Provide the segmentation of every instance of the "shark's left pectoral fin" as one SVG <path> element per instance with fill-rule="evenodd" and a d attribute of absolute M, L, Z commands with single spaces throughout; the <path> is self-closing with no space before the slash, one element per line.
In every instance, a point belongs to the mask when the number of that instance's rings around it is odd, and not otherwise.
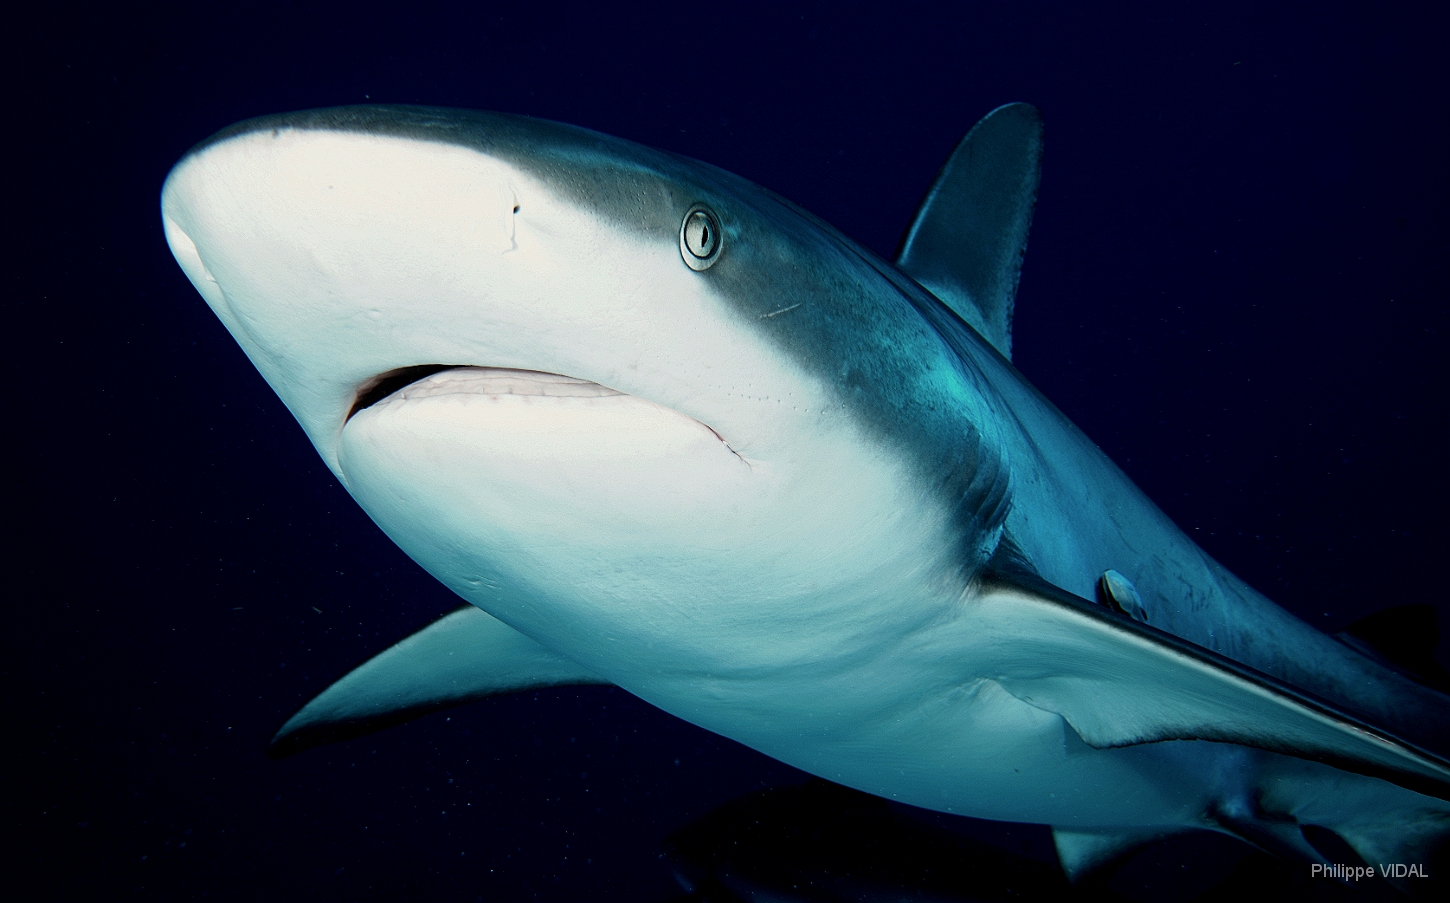
<path fill-rule="evenodd" d="M 981 673 L 1032 706 L 1060 715 L 1089 746 L 1111 748 L 1168 740 L 1204 740 L 1234 743 L 1320 761 L 1347 770 L 1382 778 L 1439 799 L 1450 799 L 1450 761 L 1379 730 L 1321 700 L 1251 668 L 1028 576 L 986 583 L 968 605 L 971 655 L 991 664 Z"/>
<path fill-rule="evenodd" d="M 360 736 L 442 709 L 505 693 L 548 686 L 608 683 L 569 659 L 557 655 L 474 606 L 466 606 L 447 615 L 368 660 L 322 692 L 288 720 L 269 743 L 268 755 L 280 758 L 317 745 Z"/>

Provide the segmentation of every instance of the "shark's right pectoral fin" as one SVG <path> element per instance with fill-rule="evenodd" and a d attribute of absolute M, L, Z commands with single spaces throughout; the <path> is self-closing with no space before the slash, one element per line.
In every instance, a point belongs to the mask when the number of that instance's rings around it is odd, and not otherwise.
<path fill-rule="evenodd" d="M 360 736 L 446 708 L 505 693 L 550 686 L 608 683 L 569 659 L 557 655 L 474 606 L 466 606 L 447 615 L 360 665 L 312 700 L 286 722 L 270 742 L 267 754 L 277 759 L 314 746 Z"/>
<path fill-rule="evenodd" d="M 969 609 L 971 653 L 976 667 L 983 667 L 1008 692 L 1035 707 L 1060 715 L 1087 745 L 1101 749 L 1172 740 L 1204 740 L 1233 743 L 1319 761 L 1350 771 L 1385 779 L 1420 793 L 1450 801 L 1450 761 L 1402 740 L 1285 683 L 1194 644 L 1080 598 L 1033 577 L 1022 576 L 984 585 Z"/>

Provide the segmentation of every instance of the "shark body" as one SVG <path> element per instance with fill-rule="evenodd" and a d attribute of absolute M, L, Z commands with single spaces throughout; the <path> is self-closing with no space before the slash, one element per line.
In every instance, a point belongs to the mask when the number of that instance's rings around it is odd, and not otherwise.
<path fill-rule="evenodd" d="M 943 168 L 894 264 L 881 260 L 782 198 L 716 168 L 569 126 L 513 116 L 411 107 L 350 107 L 241 122 L 197 147 L 171 171 L 161 203 L 168 240 L 182 268 L 294 414 L 330 468 L 382 529 L 416 561 L 470 604 L 346 676 L 286 724 L 275 742 L 285 751 L 509 689 L 576 682 L 613 683 L 670 712 L 812 773 L 874 794 L 949 813 L 1053 825 L 1066 869 L 1079 874 L 1156 835 L 1195 827 L 1223 831 L 1275 852 L 1327 862 L 1301 830 L 1310 824 L 1335 831 L 1369 862 L 1428 856 L 1450 834 L 1450 699 L 1293 618 L 1210 559 L 1011 366 L 1011 308 L 1037 184 L 1042 123 L 1033 107 L 1009 104 L 978 124 Z"/>

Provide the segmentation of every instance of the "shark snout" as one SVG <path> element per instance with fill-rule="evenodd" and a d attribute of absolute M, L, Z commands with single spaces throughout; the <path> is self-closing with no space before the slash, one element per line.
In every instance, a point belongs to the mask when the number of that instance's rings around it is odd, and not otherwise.
<path fill-rule="evenodd" d="M 299 420 L 330 465 L 337 470 L 336 445 L 343 425 L 369 392 L 388 391 L 448 366 L 479 366 L 569 372 L 571 365 L 531 343 L 558 287 L 549 285 L 550 250 L 536 242 L 520 253 L 518 220 L 527 208 L 534 228 L 568 229 L 535 192 L 533 203 L 520 175 L 499 160 L 455 145 L 325 131 L 263 129 L 218 141 L 188 156 L 168 176 L 162 206 L 168 243 L 192 282 Z"/>
<path fill-rule="evenodd" d="M 420 112 L 361 109 L 294 116 L 240 126 L 200 147 L 173 168 L 163 192 L 163 217 L 172 250 L 195 286 L 295 416 L 334 473 L 352 485 L 340 458 L 346 430 L 370 408 L 408 388 L 460 368 L 550 374 L 575 386 L 589 384 L 673 413 L 691 436 L 702 433 L 732 468 L 767 459 L 808 464 L 799 439 L 822 428 L 841 430 L 845 414 L 820 378 L 791 358 L 763 327 L 781 328 L 785 315 L 760 316 L 749 283 L 737 280 L 752 248 L 736 214 L 651 167 L 671 165 L 621 143 L 618 157 L 600 156 L 598 138 L 559 125 L 481 114 L 470 124 L 478 131 L 438 138 Z M 686 225 L 703 217 L 733 245 L 706 266 L 691 261 Z M 798 318 L 801 303 L 774 305 Z"/>

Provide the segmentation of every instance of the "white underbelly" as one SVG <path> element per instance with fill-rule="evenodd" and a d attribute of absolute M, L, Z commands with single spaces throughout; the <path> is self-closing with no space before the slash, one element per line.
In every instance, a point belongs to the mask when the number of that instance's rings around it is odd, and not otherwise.
<path fill-rule="evenodd" d="M 726 687 L 720 682 L 696 682 L 687 687 L 645 686 L 639 694 L 664 709 L 813 774 L 882 797 L 925 808 L 979 818 L 1087 827 L 1196 824 L 1223 788 L 1205 776 L 1224 772 L 1214 764 L 1226 756 L 1238 758 L 1257 753 L 1222 744 L 1193 741 L 1157 743 L 1117 749 L 1095 749 L 1085 744 L 1060 716 L 1025 703 L 991 680 L 979 680 L 920 696 L 908 704 L 883 703 L 884 694 L 871 692 L 869 675 L 853 682 L 843 674 L 816 687 L 789 689 L 777 682 L 755 694 L 748 686 Z"/>

